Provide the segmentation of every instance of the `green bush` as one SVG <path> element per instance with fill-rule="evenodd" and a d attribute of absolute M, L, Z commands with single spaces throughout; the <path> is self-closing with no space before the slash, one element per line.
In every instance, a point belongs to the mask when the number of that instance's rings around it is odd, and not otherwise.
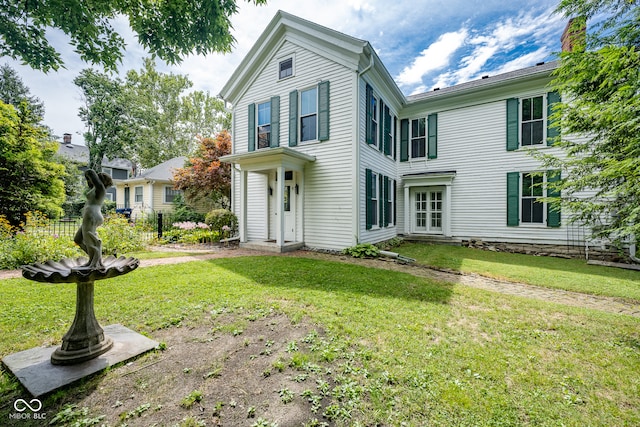
<path fill-rule="evenodd" d="M 343 249 L 342 253 L 357 258 L 365 258 L 378 257 L 379 255 L 380 249 L 374 245 L 370 243 L 363 243 L 347 248 Z"/>
<path fill-rule="evenodd" d="M 46 217 L 40 213 L 28 213 L 26 215 L 26 221 L 22 226 L 22 230 L 12 229 L 4 217 L 0 217 L 0 269 L 13 269 L 18 268 L 22 265 L 51 260 L 58 261 L 64 258 L 81 256 L 82 252 L 74 243 L 71 236 L 59 236 L 55 234 L 50 234 L 44 227 L 48 221 Z"/>
<path fill-rule="evenodd" d="M 184 199 L 183 195 L 176 195 L 172 203 L 173 207 L 173 212 L 171 217 L 174 222 L 203 222 L 205 218 L 205 215 L 194 210 L 194 208 L 188 205 Z"/>
<path fill-rule="evenodd" d="M 130 222 L 122 215 L 113 213 L 106 216 L 103 225 L 96 230 L 102 241 L 102 250 L 103 254 L 114 255 L 138 251 L 144 249 L 144 243 L 143 239 L 144 227 L 143 222 L 139 225 Z"/>
<path fill-rule="evenodd" d="M 225 235 L 229 237 L 233 235 L 237 232 L 238 222 L 236 215 L 228 209 L 213 209 L 205 216 L 205 223 L 209 225 L 211 229 L 217 231 L 221 236 Z M 222 229 L 226 225 L 229 229 Z"/>

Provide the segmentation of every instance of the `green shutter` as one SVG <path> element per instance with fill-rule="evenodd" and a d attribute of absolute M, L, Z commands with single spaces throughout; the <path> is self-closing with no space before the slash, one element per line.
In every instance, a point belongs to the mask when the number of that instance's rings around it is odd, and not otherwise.
<path fill-rule="evenodd" d="M 366 114 L 366 144 L 373 144 L 373 136 L 372 123 L 373 113 L 372 108 L 373 91 L 371 86 L 367 84 L 366 87 L 366 104 L 365 108 Z"/>
<path fill-rule="evenodd" d="M 248 151 L 255 151 L 256 124 L 255 119 L 256 110 L 254 102 L 248 106 Z"/>
<path fill-rule="evenodd" d="M 271 128 L 271 136 L 270 147 L 278 147 L 280 138 L 280 100 L 279 96 L 275 96 L 271 98 L 271 106 L 270 104 L 271 112 L 270 122 Z"/>
<path fill-rule="evenodd" d="M 384 109 L 385 105 L 381 98 L 379 101 L 378 116 L 378 147 L 379 151 L 384 152 Z"/>
<path fill-rule="evenodd" d="M 390 181 L 391 181 L 388 177 L 384 176 L 383 183 L 383 193 L 384 215 L 383 226 L 386 227 L 390 224 L 391 213 L 389 208 L 390 194 Z"/>
<path fill-rule="evenodd" d="M 321 142 L 329 139 L 330 111 L 329 81 L 324 81 L 318 84 L 318 110 L 319 114 L 318 121 L 318 138 Z"/>
<path fill-rule="evenodd" d="M 392 179 L 391 186 L 393 193 L 393 201 L 392 199 L 393 205 L 393 225 L 395 226 L 397 222 L 397 194 L 396 181 Z"/>
<path fill-rule="evenodd" d="M 289 146 L 293 147 L 297 145 L 297 140 L 298 132 L 297 134 L 298 112 L 298 90 L 293 90 L 289 95 Z"/>
<path fill-rule="evenodd" d="M 552 198 L 559 198 L 561 195 L 560 191 L 556 188 L 554 188 L 553 184 L 559 182 L 561 179 L 561 171 L 557 170 L 547 171 L 547 184 L 552 184 L 547 186 L 547 197 Z M 561 223 L 561 211 L 559 205 L 553 205 L 547 202 L 547 227 L 560 227 Z"/>
<path fill-rule="evenodd" d="M 402 119 L 400 126 L 400 161 L 403 162 L 408 161 L 409 133 L 409 119 Z"/>
<path fill-rule="evenodd" d="M 507 108 L 507 121 L 506 125 L 507 131 L 507 143 L 506 147 L 507 151 L 513 151 L 519 149 L 519 142 L 518 138 L 519 132 L 519 123 L 518 114 L 519 102 L 517 98 L 511 98 L 506 100 Z"/>
<path fill-rule="evenodd" d="M 383 138 L 384 154 L 387 155 L 391 155 L 392 151 L 391 142 L 391 135 L 390 137 L 392 122 L 392 118 L 388 107 L 385 107 L 384 114 L 384 140 Z"/>
<path fill-rule="evenodd" d="M 547 93 L 547 145 L 552 146 L 560 135 L 560 131 L 559 124 L 558 120 L 551 120 L 554 110 L 554 105 L 561 101 L 559 93 L 555 91 Z"/>
<path fill-rule="evenodd" d="M 371 204 L 372 194 L 372 185 L 373 177 L 371 169 L 366 169 L 366 227 L 367 230 L 372 229 L 373 213 L 371 209 L 372 203 Z"/>
<path fill-rule="evenodd" d="M 391 148 L 393 155 L 393 159 L 396 160 L 397 156 L 397 129 L 397 118 L 394 114 L 393 119 L 393 125 L 392 123 L 393 129 L 393 143 Z"/>
<path fill-rule="evenodd" d="M 384 197 L 384 185 L 383 176 L 380 174 L 378 174 L 378 194 L 377 198 L 378 204 L 378 224 L 381 229 L 384 223 L 384 205 L 383 201 Z"/>
<path fill-rule="evenodd" d="M 428 115 L 428 158 L 433 159 L 437 158 L 437 113 Z"/>
<path fill-rule="evenodd" d="M 520 199 L 519 190 L 520 172 L 511 172 L 507 174 L 507 226 L 519 226 L 519 207 Z"/>

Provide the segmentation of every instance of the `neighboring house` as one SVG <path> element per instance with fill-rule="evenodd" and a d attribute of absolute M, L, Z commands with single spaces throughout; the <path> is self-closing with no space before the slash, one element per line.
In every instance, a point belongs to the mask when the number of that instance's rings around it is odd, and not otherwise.
<path fill-rule="evenodd" d="M 117 208 L 122 209 L 131 209 L 134 216 L 142 213 L 146 214 L 154 212 L 173 211 L 173 199 L 183 192 L 174 189 L 173 180 L 173 174 L 176 169 L 184 167 L 187 157 L 176 157 L 144 171 L 139 175 L 116 183 L 117 196 L 119 201 Z"/>
<path fill-rule="evenodd" d="M 547 116 L 558 95 L 547 91 L 555 61 L 414 96 L 404 96 L 369 43 L 279 11 L 221 91 L 221 96 L 233 105 L 232 154 L 221 159 L 233 164 L 232 206 L 239 219 L 240 240 L 243 245 L 258 244 L 282 251 L 303 246 L 337 250 L 364 242 L 379 242 L 399 235 L 434 237 L 452 241 L 473 240 L 527 244 L 582 245 L 579 230 L 567 226 L 566 217 L 537 200 L 545 191 L 535 185 L 560 178 L 555 172 L 541 170 L 538 162 L 527 152 L 533 148 L 556 150 L 547 143 L 547 132 L 553 136 Z"/>
<path fill-rule="evenodd" d="M 116 192 L 115 185 L 122 180 L 126 180 L 130 175 L 133 168 L 132 162 L 128 160 L 120 158 L 109 159 L 105 156 L 102 161 L 102 172 L 106 173 L 111 176 L 114 182 L 114 186 L 110 187 L 107 191 L 106 198 L 111 201 L 119 203 Z M 82 171 L 85 171 L 89 162 L 89 149 L 84 145 L 71 144 L 71 134 L 64 134 L 63 142 L 59 142 L 59 147 L 57 153 L 65 157 L 78 164 L 78 168 Z"/>

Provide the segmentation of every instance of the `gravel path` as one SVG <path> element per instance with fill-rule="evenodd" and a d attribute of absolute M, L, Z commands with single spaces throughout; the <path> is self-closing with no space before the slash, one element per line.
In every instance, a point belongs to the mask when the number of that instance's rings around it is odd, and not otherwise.
<path fill-rule="evenodd" d="M 494 279 L 474 274 L 439 270 L 415 264 L 402 264 L 386 259 L 367 259 L 363 260 L 341 255 L 335 255 L 301 250 L 290 253 L 282 254 L 282 256 L 293 256 L 329 260 L 409 273 L 416 276 L 454 283 L 495 292 L 546 301 L 571 306 L 581 307 L 636 317 L 640 318 L 640 304 L 623 300 L 619 298 L 591 295 L 575 292 L 546 288 L 520 283 Z M 229 257 L 250 256 L 279 255 L 271 253 L 233 247 L 231 248 L 215 248 L 202 253 L 176 257 L 141 260 L 140 267 L 144 267 L 173 264 L 194 261 Z M 16 278 L 21 277 L 21 270 L 0 271 L 0 279 Z M 188 250 L 192 253 L 198 251 Z"/>

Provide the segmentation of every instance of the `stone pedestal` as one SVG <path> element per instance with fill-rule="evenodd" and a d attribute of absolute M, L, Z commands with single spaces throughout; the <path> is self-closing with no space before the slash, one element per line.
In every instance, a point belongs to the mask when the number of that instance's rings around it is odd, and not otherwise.
<path fill-rule="evenodd" d="M 113 340 L 109 337 L 105 335 L 96 318 L 94 312 L 94 281 L 77 282 L 76 309 L 75 318 L 68 332 L 64 335 L 61 346 L 57 348 L 51 356 L 51 363 L 58 365 L 69 365 L 83 362 L 96 357 L 104 353 L 113 347 Z"/>

